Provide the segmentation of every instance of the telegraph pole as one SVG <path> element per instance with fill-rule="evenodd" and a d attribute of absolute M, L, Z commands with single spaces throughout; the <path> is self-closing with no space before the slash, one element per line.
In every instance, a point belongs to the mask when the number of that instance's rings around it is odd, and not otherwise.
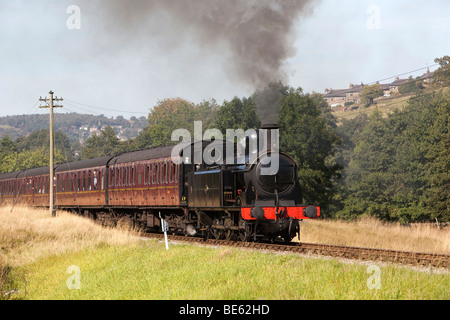
<path fill-rule="evenodd" d="M 62 98 L 53 97 L 54 92 L 50 91 L 49 93 L 50 97 L 49 99 L 40 97 L 39 101 L 47 102 L 50 104 L 47 106 L 40 106 L 40 108 L 50 108 L 50 167 L 50 177 L 49 175 L 50 184 L 49 188 L 50 200 L 49 209 L 50 207 L 50 213 L 52 216 L 56 216 L 56 212 L 54 209 L 54 140 L 53 117 L 53 108 L 62 107 L 62 105 L 54 105 L 54 101 L 62 101 Z"/>

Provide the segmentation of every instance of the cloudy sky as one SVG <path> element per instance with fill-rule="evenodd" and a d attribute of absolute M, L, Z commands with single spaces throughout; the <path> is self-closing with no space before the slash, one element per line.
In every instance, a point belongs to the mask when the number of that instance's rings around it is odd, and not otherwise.
<path fill-rule="evenodd" d="M 196 103 L 213 98 L 219 103 L 237 96 L 250 96 L 255 88 L 238 80 L 230 74 L 231 66 L 226 46 L 207 47 L 193 36 L 177 39 L 177 33 L 189 28 L 188 22 L 173 16 L 155 15 L 128 8 L 119 22 L 111 18 L 111 14 L 96 1 L 58 0 L 0 0 L 0 98 L 2 102 L 0 116 L 45 112 L 38 108 L 38 99 L 52 90 L 64 99 L 64 112 L 103 114 L 109 116 L 146 116 L 150 108 L 164 98 L 181 97 Z M 312 2 L 306 13 L 299 15 L 294 22 L 292 34 L 289 39 L 294 50 L 282 64 L 290 86 L 303 88 L 307 92 L 323 92 L 325 88 L 345 88 L 351 83 L 369 83 L 379 80 L 392 81 L 396 75 L 415 76 L 423 74 L 428 66 L 432 70 L 436 69 L 434 58 L 450 54 L 450 18 L 450 1 L 444 0 L 419 1 L 415 0 L 323 0 Z M 161 32 L 145 33 L 139 27 L 141 22 L 146 26 L 151 25 L 153 31 L 161 27 Z M 179 26 L 168 33 L 166 29 L 177 22 Z"/>

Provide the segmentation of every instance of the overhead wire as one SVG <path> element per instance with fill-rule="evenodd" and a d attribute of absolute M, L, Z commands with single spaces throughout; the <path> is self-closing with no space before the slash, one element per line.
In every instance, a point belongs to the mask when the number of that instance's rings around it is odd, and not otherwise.
<path fill-rule="evenodd" d="M 91 111 L 89 110 L 83 109 L 81 106 L 94 109 L 97 110 L 101 110 L 115 112 L 125 113 L 129 114 L 133 114 L 148 115 L 148 112 L 143 112 L 129 111 L 114 109 L 107 108 L 94 106 L 78 102 L 69 99 L 65 99 L 66 103 L 68 101 L 71 105 L 85 111 Z"/>
<path fill-rule="evenodd" d="M 437 63 L 426 67 L 424 67 L 407 72 L 399 74 L 386 78 L 374 81 L 367 83 L 368 85 L 373 84 L 391 79 L 402 76 L 416 72 L 426 69 L 428 69 L 440 65 Z"/>

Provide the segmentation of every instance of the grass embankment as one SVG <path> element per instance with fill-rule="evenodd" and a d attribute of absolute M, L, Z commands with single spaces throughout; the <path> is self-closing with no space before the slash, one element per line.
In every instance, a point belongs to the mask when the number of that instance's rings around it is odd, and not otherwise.
<path fill-rule="evenodd" d="M 295 255 L 282 255 L 227 248 L 211 248 L 192 245 L 172 245 L 167 252 L 163 244 L 153 240 L 144 241 L 132 236 L 129 231 L 103 228 L 86 219 L 59 212 L 56 218 L 50 217 L 47 211 L 16 208 L 11 214 L 8 209 L 0 209 L 0 269 L 6 270 L 0 288 L 2 293 L 18 288 L 18 292 L 6 297 L 14 299 L 260 299 L 449 299 L 449 275 L 418 271 L 406 268 L 379 265 L 379 273 L 369 269 L 367 265 L 343 263 L 333 259 L 312 259 Z M 378 282 L 380 289 L 372 288 Z"/>
<path fill-rule="evenodd" d="M 351 222 L 324 220 L 304 220 L 301 224 L 301 241 L 306 242 L 352 246 L 387 249 L 420 252 L 437 253 L 450 253 L 450 227 L 439 229 L 433 224 L 412 224 L 408 226 L 401 225 L 400 223 L 385 223 L 372 217 L 367 217 L 355 222 Z"/>

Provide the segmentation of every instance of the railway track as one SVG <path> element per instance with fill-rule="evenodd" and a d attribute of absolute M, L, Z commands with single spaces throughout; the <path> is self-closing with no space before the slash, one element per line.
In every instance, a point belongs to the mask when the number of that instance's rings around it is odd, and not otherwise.
<path fill-rule="evenodd" d="M 450 255 L 446 254 L 441 254 L 380 249 L 331 245 L 307 243 L 296 243 L 294 242 L 286 244 L 246 242 L 240 242 L 212 239 L 206 239 L 198 237 L 188 237 L 184 236 L 168 235 L 169 240 L 181 242 L 197 243 L 205 245 L 237 247 L 276 252 L 294 253 L 312 255 L 317 255 L 366 261 L 375 261 L 388 262 L 414 266 L 427 267 L 431 267 L 448 269 Z M 163 239 L 165 235 L 161 234 L 152 233 L 150 234 L 145 234 L 145 237 L 152 238 Z"/>

